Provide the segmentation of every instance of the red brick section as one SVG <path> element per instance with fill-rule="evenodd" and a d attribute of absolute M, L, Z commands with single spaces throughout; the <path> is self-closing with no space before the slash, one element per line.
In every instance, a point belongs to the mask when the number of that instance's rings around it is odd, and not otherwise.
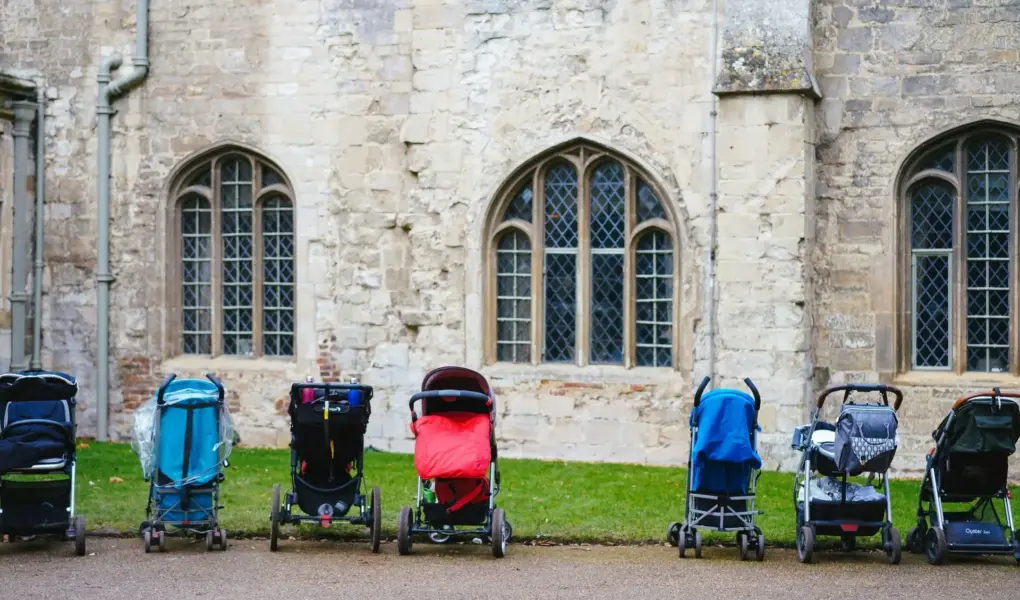
<path fill-rule="evenodd" d="M 340 367 L 334 361 L 334 352 L 336 341 L 336 336 L 332 335 L 320 342 L 318 352 L 317 363 L 319 368 L 321 381 L 328 383 L 332 383 L 339 382 L 341 377 Z"/>
<path fill-rule="evenodd" d="M 158 376 L 152 372 L 150 358 L 142 356 L 134 356 L 120 359 L 118 361 L 115 384 L 120 386 L 122 392 L 123 404 L 121 410 L 128 411 L 133 410 L 149 399 L 161 383 Z"/>

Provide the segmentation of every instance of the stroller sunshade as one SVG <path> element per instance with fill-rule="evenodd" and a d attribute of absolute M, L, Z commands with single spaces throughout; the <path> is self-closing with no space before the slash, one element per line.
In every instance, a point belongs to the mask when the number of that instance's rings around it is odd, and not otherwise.
<path fill-rule="evenodd" d="M 449 412 L 436 415 L 425 415 L 412 424 L 411 428 L 416 437 L 414 463 L 421 479 L 452 478 L 486 478 L 491 460 L 490 433 L 491 424 L 489 415 L 463 412 Z"/>

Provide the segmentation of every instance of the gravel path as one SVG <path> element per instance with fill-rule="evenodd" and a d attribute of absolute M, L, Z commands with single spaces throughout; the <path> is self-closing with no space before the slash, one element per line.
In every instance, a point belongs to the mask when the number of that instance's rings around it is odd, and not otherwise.
<path fill-rule="evenodd" d="M 87 599 L 200 598 L 255 600 L 263 598 L 448 599 L 608 598 L 633 600 L 670 598 L 819 600 L 825 598 L 957 600 L 1020 598 L 1020 571 L 1011 558 L 989 557 L 955 561 L 942 567 L 931 567 L 919 556 L 905 555 L 901 566 L 887 566 L 882 555 L 862 552 L 851 554 L 819 552 L 814 565 L 800 565 L 791 550 L 769 549 L 764 563 L 738 562 L 734 548 L 707 548 L 703 558 L 678 560 L 672 547 L 528 547 L 512 544 L 505 559 L 493 559 L 486 546 L 437 546 L 418 542 L 413 556 L 399 557 L 394 543 L 384 543 L 381 554 L 372 556 L 366 544 L 282 541 L 280 553 L 269 553 L 266 540 L 233 540 L 229 551 L 206 553 L 203 545 L 180 539 L 168 540 L 167 554 L 143 554 L 141 540 L 89 539 L 89 556 L 73 557 L 71 544 L 0 544 L 0 592 L 4 599 L 59 598 Z"/>

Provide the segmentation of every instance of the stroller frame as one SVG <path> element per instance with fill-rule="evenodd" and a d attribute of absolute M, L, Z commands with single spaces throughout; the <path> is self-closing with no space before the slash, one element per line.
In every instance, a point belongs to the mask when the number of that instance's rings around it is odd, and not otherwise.
<path fill-rule="evenodd" d="M 368 527 L 371 532 L 371 552 L 376 553 L 380 552 L 381 534 L 381 491 L 379 485 L 371 489 L 371 505 L 362 490 L 364 479 L 364 443 L 354 459 L 354 471 L 351 480 L 335 488 L 317 488 L 304 481 L 304 486 L 314 491 L 326 494 L 340 492 L 352 487 L 355 489 L 354 502 L 351 508 L 358 507 L 358 515 L 345 514 L 340 516 L 307 514 L 299 507 L 298 482 L 298 470 L 299 456 L 296 448 L 295 415 L 296 406 L 301 403 L 300 392 L 305 389 L 322 390 L 325 396 L 312 404 L 322 403 L 325 413 L 349 414 L 351 408 L 349 404 L 341 403 L 331 406 L 329 398 L 334 393 L 343 393 L 345 399 L 348 391 L 357 390 L 361 392 L 361 405 L 366 413 L 366 421 L 371 413 L 371 402 L 375 389 L 369 385 L 334 383 L 318 383 L 307 382 L 292 384 L 289 411 L 291 415 L 291 489 L 281 498 L 281 485 L 274 483 L 270 517 L 270 551 L 278 551 L 279 525 L 288 524 L 317 523 L 327 529 L 335 520 Z M 327 418 L 324 422 L 324 428 L 327 438 L 329 424 Z"/>
<path fill-rule="evenodd" d="M 150 491 L 146 509 L 146 520 L 141 523 L 140 530 L 143 536 L 145 553 L 150 552 L 153 543 L 157 544 L 159 551 L 165 552 L 166 534 L 205 536 L 207 552 L 217 546 L 222 551 L 227 550 L 227 531 L 219 527 L 218 511 L 224 507 L 219 504 L 219 484 L 226 479 L 222 470 L 229 464 L 226 460 L 217 462 L 217 472 L 208 485 L 193 488 L 183 487 L 178 491 L 173 484 L 157 484 L 159 466 L 161 415 L 167 408 L 164 397 L 170 384 L 177 379 L 177 374 L 171 374 L 162 383 L 157 393 L 157 414 L 154 420 L 154 463 L 156 471 L 150 481 Z M 221 411 L 225 401 L 225 390 L 223 384 L 210 372 L 205 377 L 216 387 L 218 399 L 204 403 L 189 405 L 189 409 L 217 407 Z M 190 495 L 195 493 L 203 494 L 211 493 L 211 507 L 182 511 L 182 507 Z M 166 516 L 174 511 L 198 513 L 200 520 L 168 520 Z M 178 500 L 165 509 L 161 509 L 159 500 L 166 495 L 180 496 Z"/>
<path fill-rule="evenodd" d="M 970 403 L 993 405 L 1000 409 L 1004 400 L 1020 407 L 1020 393 L 994 389 L 990 392 L 981 392 L 958 398 L 940 430 L 936 430 L 935 446 L 926 457 L 926 468 L 922 479 L 918 498 L 917 525 L 908 532 L 907 547 L 911 553 L 925 552 L 928 562 L 934 565 L 943 564 L 948 554 L 988 555 L 1011 555 L 1020 567 L 1020 530 L 1015 529 L 1008 480 L 1004 477 L 1001 488 L 991 495 L 977 494 L 967 495 L 943 493 L 939 464 L 946 458 L 949 451 L 943 444 L 950 425 L 957 416 L 957 410 Z M 995 498 L 1002 501 L 1005 517 L 1005 544 L 964 544 L 948 541 L 946 534 L 947 514 L 974 516 L 986 509 L 990 509 L 999 527 L 1004 525 L 994 505 Z M 943 501 L 957 502 L 954 498 L 973 503 L 966 513 L 946 513 L 943 508 Z M 925 490 L 930 494 L 926 509 L 924 498 Z M 981 523 L 977 519 L 969 519 Z"/>
<path fill-rule="evenodd" d="M 494 556 L 499 559 L 505 555 L 506 547 L 512 535 L 512 526 L 505 517 L 504 510 L 496 506 L 495 498 L 499 491 L 500 472 L 498 466 L 497 450 L 494 441 L 494 429 L 496 404 L 493 394 L 454 389 L 425 390 L 413 395 L 409 401 L 412 424 L 419 419 L 414 407 L 417 402 L 422 401 L 422 417 L 427 414 L 425 400 L 447 398 L 485 403 L 489 410 L 491 457 L 489 468 L 489 497 L 484 519 L 473 528 L 459 529 L 452 525 L 438 528 L 428 526 L 424 506 L 424 482 L 419 474 L 417 478 L 415 509 L 405 506 L 401 508 L 398 518 L 398 550 L 400 554 L 410 554 L 413 546 L 412 534 L 427 534 L 433 542 L 443 544 L 463 536 L 478 536 L 489 541 Z M 461 367 L 443 367 L 430 372 L 426 377 L 426 382 L 436 373 L 446 370 L 458 370 L 478 377 L 482 375 Z"/>
<path fill-rule="evenodd" d="M 9 373 L 0 376 L 0 383 L 9 376 L 26 377 L 50 376 L 61 379 L 63 384 L 73 387 L 74 392 L 67 397 L 42 400 L 3 397 L 4 412 L 0 412 L 0 425 L 6 425 L 5 420 L 6 405 L 15 402 L 50 401 L 66 403 L 69 433 L 65 424 L 50 419 L 24 419 L 0 429 L 0 439 L 4 438 L 13 430 L 29 425 L 51 427 L 70 434 L 64 436 L 65 448 L 65 460 L 49 464 L 44 462 L 24 469 L 13 470 L 11 474 L 38 476 L 66 475 L 66 479 L 33 481 L 5 481 L 0 477 L 0 542 L 4 534 L 18 535 L 51 535 L 74 541 L 75 554 L 83 557 L 86 553 L 86 517 L 75 512 L 76 480 L 76 435 L 77 431 L 76 408 L 77 382 L 62 373 L 32 369 Z M 66 507 L 66 518 L 53 523 L 25 525 L 23 520 L 17 519 L 13 522 L 6 522 L 4 518 L 4 498 L 20 487 L 29 492 L 32 488 L 59 496 Z M 63 396 L 68 394 L 53 394 Z"/>
<path fill-rule="evenodd" d="M 702 540 L 698 528 L 724 532 L 736 532 L 741 561 L 747 560 L 753 548 L 757 562 L 764 560 L 765 538 L 762 531 L 755 523 L 755 517 L 765 512 L 756 508 L 756 488 L 761 472 L 757 469 L 749 478 L 748 493 L 740 495 L 717 495 L 692 491 L 693 451 L 700 426 L 696 424 L 691 428 L 690 450 L 688 457 L 684 521 L 671 523 L 667 532 L 667 541 L 678 548 L 679 557 L 684 558 L 686 548 L 693 546 L 695 558 L 700 558 L 702 553 Z M 754 399 L 755 419 L 750 432 L 752 447 L 757 446 L 757 420 L 761 402 L 760 394 L 750 378 L 744 378 L 744 383 L 750 390 Z M 711 380 L 707 375 L 699 385 L 694 398 L 694 409 L 700 405 L 702 395 Z M 693 499 L 699 499 L 715 503 L 709 509 L 699 509 Z M 737 518 L 739 526 L 726 526 L 727 518 Z M 746 510 L 734 510 L 732 503 L 745 503 Z"/>
<path fill-rule="evenodd" d="M 805 435 L 800 428 L 794 434 L 794 448 L 802 451 L 801 461 L 794 478 L 793 495 L 794 505 L 797 516 L 797 548 L 799 562 L 810 563 L 813 555 L 815 540 L 820 527 L 824 535 L 840 535 L 844 551 L 855 550 L 857 537 L 870 537 L 880 531 L 882 535 L 883 547 L 891 564 L 899 564 L 901 557 L 901 539 L 898 531 L 893 525 L 888 469 L 881 476 L 885 505 L 883 520 L 840 518 L 812 519 L 811 509 L 810 486 L 812 471 L 811 457 L 813 433 L 820 428 L 835 431 L 833 427 L 821 420 L 820 413 L 828 396 L 843 391 L 843 405 L 848 401 L 852 393 L 880 393 L 884 407 L 889 405 L 888 394 L 892 393 L 896 398 L 893 408 L 898 411 L 903 399 L 902 391 L 892 386 L 847 384 L 828 388 L 819 394 L 809 429 Z M 843 472 L 841 480 L 842 493 L 840 511 L 846 511 L 848 475 Z M 800 507 L 800 487 L 803 482 L 805 488 L 804 507 Z M 868 478 L 869 486 L 876 474 L 870 473 Z"/>

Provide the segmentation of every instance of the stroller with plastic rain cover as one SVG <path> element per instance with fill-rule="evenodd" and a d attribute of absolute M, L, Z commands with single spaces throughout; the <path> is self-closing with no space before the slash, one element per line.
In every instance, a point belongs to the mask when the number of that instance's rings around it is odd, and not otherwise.
<path fill-rule="evenodd" d="M 1020 436 L 1020 392 L 1005 392 L 996 389 L 960 398 L 933 433 L 935 446 L 928 454 L 918 500 L 917 524 L 907 535 L 907 549 L 913 553 L 925 552 L 929 564 L 942 564 L 948 554 L 1011 554 L 1020 566 L 1020 530 L 1015 530 L 1007 482 L 1009 457 L 1015 453 L 1017 440 Z M 995 507 L 996 498 L 1001 501 L 1005 523 Z M 947 502 L 961 507 L 946 507 Z"/>
<path fill-rule="evenodd" d="M 798 560 L 805 563 L 811 563 L 817 535 L 840 536 L 843 551 L 855 550 L 857 537 L 869 537 L 881 532 L 882 547 L 890 564 L 899 564 L 901 557 L 901 540 L 899 532 L 893 527 L 888 472 L 898 447 L 898 422 L 896 412 L 902 402 L 902 393 L 896 388 L 884 385 L 850 385 L 830 387 L 819 395 L 811 423 L 794 430 L 792 447 L 803 454 L 795 477 L 793 495 L 796 514 Z M 827 397 L 838 392 L 844 393 L 839 415 L 834 425 L 823 420 L 819 415 Z M 880 395 L 882 404 L 859 404 L 851 400 L 853 393 L 876 393 Z M 848 479 L 869 473 L 868 479 L 863 486 Z M 875 476 L 881 477 L 881 493 L 873 486 Z M 893 407 L 889 405 L 889 393 L 896 397 Z M 813 477 L 816 472 L 822 477 Z"/>
<path fill-rule="evenodd" d="M 288 412 L 291 423 L 291 491 L 281 500 L 281 486 L 274 483 L 270 519 L 270 550 L 277 551 L 280 525 L 314 522 L 328 528 L 334 520 L 366 525 L 371 533 L 371 549 L 373 553 L 379 552 L 381 537 L 381 492 L 378 486 L 371 488 L 371 505 L 362 491 L 363 471 L 364 437 L 370 417 L 373 388 L 365 385 L 332 383 L 313 383 L 309 382 L 292 384 Z M 357 506 L 357 515 L 349 515 L 350 508 Z"/>
<path fill-rule="evenodd" d="M 415 467 L 418 474 L 416 504 L 414 508 L 402 506 L 398 519 L 398 552 L 403 555 L 411 553 L 414 534 L 428 534 L 434 543 L 444 543 L 460 536 L 473 535 L 488 539 L 495 558 L 503 557 L 513 531 L 501 508 L 496 508 L 495 497 L 499 492 L 500 473 L 498 468 L 494 429 L 495 417 L 495 400 L 488 382 L 480 373 L 461 367 L 443 367 L 426 374 L 421 390 L 410 399 L 411 431 L 415 438 Z M 417 402 L 421 402 L 421 417 L 414 411 Z"/>
<path fill-rule="evenodd" d="M 165 551 L 166 535 L 171 534 L 205 536 L 206 550 L 227 549 L 227 532 L 219 526 L 219 488 L 224 479 L 223 470 L 231 450 L 234 430 L 232 419 L 226 405 L 223 385 L 212 374 L 206 374 L 207 380 L 178 378 L 171 374 L 160 387 L 155 396 L 135 411 L 132 446 L 140 460 L 145 479 L 151 483 L 145 519 L 140 526 L 145 552 L 149 553 L 154 542 L 160 551 Z"/>
<path fill-rule="evenodd" d="M 75 410 L 78 385 L 73 377 L 63 373 L 43 371 L 22 371 L 0 375 L 0 496 L 0 539 L 7 533 L 12 541 L 19 536 L 54 535 L 74 541 L 75 554 L 82 556 L 86 553 L 86 523 L 84 515 L 75 515 L 76 469 L 76 427 Z"/>
<path fill-rule="evenodd" d="M 693 547 L 695 557 L 700 558 L 702 550 L 700 529 L 730 532 L 736 532 L 741 561 L 747 560 L 752 550 L 757 561 L 764 560 L 765 539 L 761 530 L 755 523 L 755 516 L 763 513 L 755 507 L 755 489 L 762 462 L 756 448 L 757 433 L 760 429 L 757 420 L 761 402 L 758 391 L 749 377 L 743 380 L 754 396 L 735 389 L 716 389 L 702 396 L 711 378 L 705 377 L 696 392 L 690 417 L 691 435 L 691 450 L 689 454 L 684 523 L 671 523 L 667 533 L 667 541 L 678 548 L 679 557 L 683 559 L 687 548 Z"/>

